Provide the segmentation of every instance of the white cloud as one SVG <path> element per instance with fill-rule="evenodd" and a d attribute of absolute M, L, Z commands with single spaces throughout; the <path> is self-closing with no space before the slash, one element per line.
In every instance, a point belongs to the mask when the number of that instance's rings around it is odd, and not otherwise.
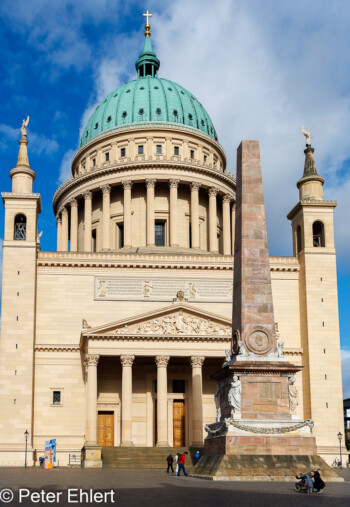
<path fill-rule="evenodd" d="M 71 149 L 64 154 L 60 167 L 59 172 L 59 174 L 58 183 L 62 183 L 66 180 L 70 178 L 72 176 L 71 169 L 71 165 L 72 159 L 75 153 L 75 150 Z"/>
<path fill-rule="evenodd" d="M 347 134 L 350 129 L 349 58 L 346 52 L 350 38 L 346 28 L 350 20 L 349 11 L 342 2 L 332 3 L 311 1 L 307 3 L 297 0 L 290 5 L 270 1 L 262 2 L 255 1 L 247 2 L 224 0 L 215 3 L 204 0 L 179 0 L 172 3 L 169 10 L 160 18 L 155 16 L 153 32 L 158 56 L 161 62 L 160 75 L 181 83 L 195 94 L 211 115 L 228 158 L 228 170 L 235 172 L 236 149 L 242 139 L 258 139 L 260 143 L 270 250 L 272 254 L 291 254 L 291 231 L 285 216 L 298 200 L 296 182 L 302 175 L 304 159 L 304 139 L 301 133 L 301 124 L 311 129 L 318 172 L 326 178 L 325 188 L 328 198 L 334 199 L 338 194 L 344 197 L 343 179 L 338 178 L 337 172 L 350 157 L 350 145 Z M 346 221 L 345 206 L 340 206 L 336 213 L 337 224 Z M 350 235 L 341 239 L 341 247 L 346 251 L 350 249 Z"/>
<path fill-rule="evenodd" d="M 43 153 L 47 154 L 51 154 L 56 152 L 58 148 L 58 144 L 56 140 L 47 138 L 47 137 L 41 134 L 38 134 L 32 131 L 28 128 L 27 134 L 30 145 L 30 149 L 29 151 L 38 155 Z M 12 141 L 20 138 L 20 128 L 14 128 L 8 125 L 4 124 L 0 124 L 0 134 L 2 134 L 0 141 L 0 150 L 4 150 L 8 149 L 8 140 Z"/>
<path fill-rule="evenodd" d="M 343 399 L 350 398 L 350 350 L 341 350 L 342 366 L 343 391 Z"/>

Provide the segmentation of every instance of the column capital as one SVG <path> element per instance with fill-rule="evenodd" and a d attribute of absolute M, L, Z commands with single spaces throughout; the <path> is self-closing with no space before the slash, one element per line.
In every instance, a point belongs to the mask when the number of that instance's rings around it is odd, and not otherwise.
<path fill-rule="evenodd" d="M 155 359 L 156 364 L 158 368 L 163 367 L 167 367 L 168 363 L 170 359 L 170 356 L 156 356 Z"/>
<path fill-rule="evenodd" d="M 190 185 L 191 191 L 199 191 L 200 186 L 201 188 L 201 183 L 193 182 Z"/>
<path fill-rule="evenodd" d="M 111 190 L 111 185 L 107 184 L 103 184 L 105 185 L 101 185 L 100 188 L 101 189 L 103 194 L 110 194 Z"/>
<path fill-rule="evenodd" d="M 85 356 L 85 365 L 86 367 L 93 366 L 97 366 L 100 356 L 96 354 L 90 354 Z"/>
<path fill-rule="evenodd" d="M 122 182 L 122 183 L 124 190 L 127 189 L 131 189 L 133 185 L 133 182 L 130 180 L 125 180 L 123 181 Z"/>
<path fill-rule="evenodd" d="M 151 179 L 146 179 L 145 181 L 147 189 L 148 188 L 154 188 L 157 180 L 153 178 Z"/>
<path fill-rule="evenodd" d="M 192 367 L 202 367 L 203 364 L 205 360 L 205 357 L 203 356 L 191 356 L 190 360 Z"/>
<path fill-rule="evenodd" d="M 133 355 L 121 355 L 120 358 L 121 363 L 123 367 L 128 366 L 132 366 L 135 359 L 135 356 Z"/>
<path fill-rule="evenodd" d="M 59 213 L 62 215 L 68 215 L 68 211 L 65 206 L 64 206 L 60 208 Z"/>
<path fill-rule="evenodd" d="M 72 207 L 76 207 L 78 206 L 78 202 L 76 198 L 72 198 L 69 202 L 70 206 Z"/>
<path fill-rule="evenodd" d="M 227 202 L 229 203 L 233 200 L 233 196 L 229 195 L 230 194 L 225 194 L 223 197 L 223 202 Z"/>
<path fill-rule="evenodd" d="M 56 216 L 56 219 L 57 223 L 61 223 L 62 221 L 62 219 L 60 215 L 60 211 Z"/>
<path fill-rule="evenodd" d="M 92 199 L 92 192 L 88 190 L 84 192 L 83 193 L 84 199 L 87 200 Z"/>
<path fill-rule="evenodd" d="M 172 188 L 178 188 L 178 187 L 180 180 L 176 179 L 169 179 L 169 187 Z"/>
<path fill-rule="evenodd" d="M 209 189 L 208 192 L 210 196 L 216 196 L 218 192 L 218 189 L 214 187 L 213 187 Z"/>

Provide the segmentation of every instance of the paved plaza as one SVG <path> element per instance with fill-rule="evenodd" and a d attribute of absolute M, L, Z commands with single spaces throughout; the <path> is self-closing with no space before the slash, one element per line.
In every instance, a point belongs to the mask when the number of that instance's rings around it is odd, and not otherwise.
<path fill-rule="evenodd" d="M 345 483 L 329 483 L 322 494 L 315 494 L 296 493 L 293 489 L 295 484 L 287 482 L 225 482 L 209 481 L 187 477 L 177 477 L 160 470 L 103 470 L 58 469 L 50 471 L 41 469 L 0 469 L 0 506 L 58 505 L 63 506 L 78 504 L 89 505 L 144 506 L 205 506 L 221 507 L 237 505 L 241 507 L 249 506 L 260 507 L 280 506 L 284 507 L 305 506 L 336 507 L 349 505 L 350 491 L 350 475 Z M 95 492 L 103 492 L 96 497 L 96 501 L 90 502 L 90 488 Z M 12 490 L 14 496 L 12 501 L 8 501 L 11 494 L 6 489 Z M 80 487 L 85 493 L 80 502 Z M 68 492 L 71 488 L 71 497 L 68 503 Z M 29 495 L 36 493 L 31 499 Z M 52 496 L 44 496 L 51 492 Z"/>

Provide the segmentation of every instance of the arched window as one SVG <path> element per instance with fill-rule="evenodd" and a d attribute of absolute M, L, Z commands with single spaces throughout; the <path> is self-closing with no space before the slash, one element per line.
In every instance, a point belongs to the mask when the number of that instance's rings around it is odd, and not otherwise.
<path fill-rule="evenodd" d="M 19 214 L 15 216 L 14 225 L 14 239 L 17 240 L 26 240 L 26 216 L 22 214 Z"/>
<path fill-rule="evenodd" d="M 317 221 L 313 223 L 313 246 L 316 247 L 323 247 L 325 246 L 324 225 L 321 221 Z"/>
<path fill-rule="evenodd" d="M 301 227 L 299 224 L 297 227 L 297 253 L 301 253 L 300 252 L 302 249 L 302 242 Z"/>

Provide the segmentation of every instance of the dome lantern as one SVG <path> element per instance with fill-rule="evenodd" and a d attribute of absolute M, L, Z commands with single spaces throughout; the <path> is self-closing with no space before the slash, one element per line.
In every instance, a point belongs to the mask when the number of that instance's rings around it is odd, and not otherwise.
<path fill-rule="evenodd" d="M 135 64 L 136 69 L 139 77 L 143 77 L 150 76 L 155 77 L 157 76 L 157 72 L 160 66 L 160 62 L 153 50 L 150 38 L 151 34 L 150 29 L 150 25 L 148 21 L 148 17 L 153 15 L 148 12 L 142 15 L 147 17 L 147 22 L 145 26 L 145 40 L 143 50 L 140 54 L 138 59 Z"/>

